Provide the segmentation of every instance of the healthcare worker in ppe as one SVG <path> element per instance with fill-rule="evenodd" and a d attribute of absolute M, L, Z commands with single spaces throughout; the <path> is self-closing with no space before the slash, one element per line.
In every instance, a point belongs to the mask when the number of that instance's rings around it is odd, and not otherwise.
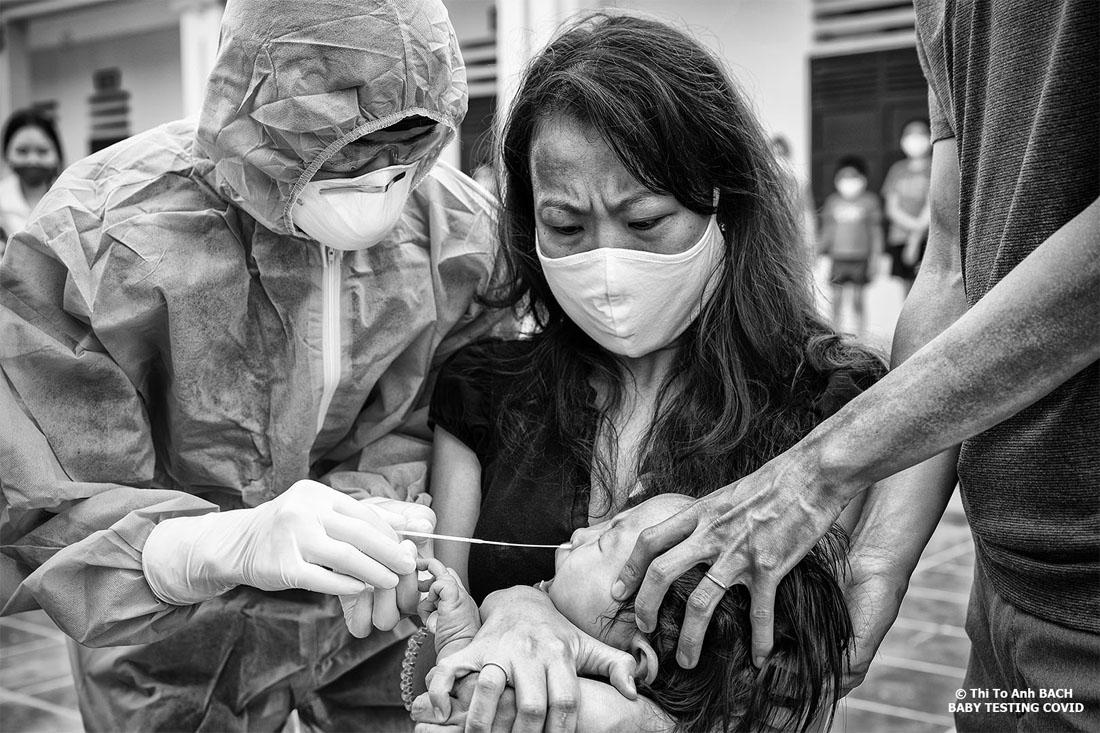
<path fill-rule="evenodd" d="M 370 718 L 367 706 L 399 701 L 398 679 L 387 659 L 401 654 L 412 623 L 397 618 L 414 607 L 413 548 L 397 531 L 432 529 L 435 516 L 421 502 L 430 440 L 425 413 L 434 368 L 462 345 L 502 325 L 474 302 L 490 284 L 496 250 L 490 197 L 468 178 L 435 160 L 466 112 L 465 72 L 452 28 L 440 0 L 229 0 L 225 10 L 219 50 L 200 118 L 163 125 L 80 161 L 65 172 L 6 250 L 0 277 L 0 454 L 3 614 L 41 606 L 70 638 L 82 713 L 88 730 L 278 730 L 295 708 L 304 724 L 330 730 L 354 730 Z"/>

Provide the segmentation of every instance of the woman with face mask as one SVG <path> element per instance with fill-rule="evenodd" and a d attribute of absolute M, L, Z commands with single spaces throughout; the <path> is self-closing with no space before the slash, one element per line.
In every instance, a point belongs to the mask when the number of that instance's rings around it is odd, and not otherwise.
<path fill-rule="evenodd" d="M 7 238 L 24 228 L 32 210 L 56 179 L 62 164 L 61 144 L 55 125 L 51 118 L 36 110 L 28 109 L 14 112 L 5 124 L 2 135 L 3 160 L 12 173 L 0 179 L 0 255 L 3 254 Z"/>
<path fill-rule="evenodd" d="M 660 22 L 624 15 L 596 14 L 568 27 L 530 66 L 509 114 L 501 143 L 503 216 L 499 227 L 509 276 L 493 302 L 500 307 L 520 307 L 536 326 L 530 339 L 477 344 L 461 350 L 442 371 L 430 412 L 435 425 L 432 490 L 440 533 L 500 541 L 548 544 L 565 542 L 575 530 L 601 522 L 637 496 L 671 491 L 701 496 L 756 469 L 876 380 L 884 370 L 880 359 L 836 334 L 815 310 L 810 270 L 787 180 L 749 103 L 713 56 L 691 37 Z M 582 689 L 581 709 L 612 712 L 626 698 L 592 680 L 577 681 L 573 668 L 584 660 L 542 650 L 577 649 L 576 637 L 547 604 L 523 588 L 553 575 L 553 552 L 442 542 L 435 549 L 495 619 L 485 636 L 445 663 L 450 670 L 480 670 L 488 689 L 511 685 L 527 726 L 542 705 L 549 728 L 636 730 L 635 720 L 578 721 L 568 703 Z M 470 714 L 486 715 L 480 684 Z"/>

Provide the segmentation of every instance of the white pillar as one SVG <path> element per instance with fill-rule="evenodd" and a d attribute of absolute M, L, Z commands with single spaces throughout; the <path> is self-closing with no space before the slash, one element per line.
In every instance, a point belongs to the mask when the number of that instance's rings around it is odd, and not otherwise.
<path fill-rule="evenodd" d="M 221 21 L 224 5 L 217 0 L 175 0 L 179 12 L 183 109 L 185 117 L 198 114 L 201 109 L 207 80 L 216 60 Z"/>
<path fill-rule="evenodd" d="M 8 118 L 13 111 L 31 104 L 29 51 L 27 44 L 27 24 L 25 20 L 7 21 L 0 30 L 3 34 L 0 46 L 0 125 Z"/>

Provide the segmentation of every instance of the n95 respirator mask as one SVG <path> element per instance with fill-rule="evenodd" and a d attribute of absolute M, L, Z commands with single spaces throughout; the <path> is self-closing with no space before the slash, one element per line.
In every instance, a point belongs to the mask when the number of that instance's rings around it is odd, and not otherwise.
<path fill-rule="evenodd" d="M 355 177 L 312 181 L 304 186 L 293 208 L 293 223 L 301 232 L 324 245 L 338 250 L 351 251 L 367 249 L 382 240 L 397 224 L 409 195 L 417 163 L 394 165 Z"/>

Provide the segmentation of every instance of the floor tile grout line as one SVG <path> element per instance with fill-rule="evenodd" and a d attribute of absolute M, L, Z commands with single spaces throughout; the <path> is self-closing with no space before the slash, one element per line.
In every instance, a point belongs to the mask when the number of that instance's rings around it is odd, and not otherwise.
<path fill-rule="evenodd" d="M 6 644 L 2 646 L 4 659 L 6 659 L 23 654 L 51 648 L 59 648 L 64 649 L 64 644 L 55 639 L 47 638 L 40 638 L 40 639 L 9 645 Z"/>
<path fill-rule="evenodd" d="M 6 688 L 0 687 L 0 702 L 7 702 L 24 705 L 55 714 L 61 717 L 82 723 L 83 721 L 79 711 L 54 704 L 29 695 L 19 693 Z"/>
<path fill-rule="evenodd" d="M 894 621 L 894 626 L 910 630 L 923 631 L 929 632 L 941 635 L 964 639 L 969 639 L 964 628 L 959 626 L 925 621 L 921 619 L 916 619 L 910 618 L 902 614 Z"/>
<path fill-rule="evenodd" d="M 949 717 L 898 706 L 866 700 L 850 695 L 843 700 L 848 707 L 863 711 L 921 722 L 939 725 L 953 725 L 953 720 Z"/>
<path fill-rule="evenodd" d="M 61 676 L 33 682 L 25 686 L 13 686 L 6 688 L 14 692 L 29 695 L 37 695 L 46 692 L 51 692 L 69 686 L 75 686 L 70 672 Z"/>
<path fill-rule="evenodd" d="M 947 548 L 934 553 L 920 560 L 915 569 L 913 575 L 941 564 L 973 550 L 973 543 L 972 539 L 968 537 L 967 539 Z"/>
<path fill-rule="evenodd" d="M 906 595 L 915 597 L 935 600 L 939 600 L 966 605 L 969 601 L 969 593 L 965 593 L 943 590 L 920 585 L 915 585 L 911 584 L 908 588 Z"/>
<path fill-rule="evenodd" d="M 909 659 L 892 655 L 877 654 L 872 663 L 889 667 L 933 674 L 959 680 L 961 682 L 965 676 L 965 669 L 936 663 Z"/>
<path fill-rule="evenodd" d="M 41 636 L 64 641 L 66 637 L 63 633 L 57 629 L 43 626 L 12 617 L 0 618 L 0 626 L 5 626 Z"/>
<path fill-rule="evenodd" d="M 955 567 L 949 564 L 947 561 L 927 570 L 930 572 L 943 573 L 958 577 L 965 578 L 969 580 L 973 578 L 973 566 L 961 567 Z"/>

